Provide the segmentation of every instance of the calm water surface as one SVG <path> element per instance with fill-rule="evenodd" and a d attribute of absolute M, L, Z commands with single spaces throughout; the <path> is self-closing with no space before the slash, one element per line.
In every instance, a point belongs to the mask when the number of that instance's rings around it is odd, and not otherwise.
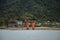
<path fill-rule="evenodd" d="M 60 30 L 0 30 L 0 40 L 60 40 Z"/>

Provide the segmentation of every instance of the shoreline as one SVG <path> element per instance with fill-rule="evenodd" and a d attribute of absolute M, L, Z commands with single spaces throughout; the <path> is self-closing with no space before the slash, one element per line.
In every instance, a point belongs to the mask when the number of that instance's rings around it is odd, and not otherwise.
<path fill-rule="evenodd" d="M 34 31 L 35 30 L 60 30 L 60 28 L 56 28 L 48 27 L 35 27 Z M 26 27 L 14 28 L 8 27 L 10 28 L 0 28 L 0 29 L 9 30 L 27 30 Z M 32 27 L 30 27 L 29 30 L 32 30 Z"/>

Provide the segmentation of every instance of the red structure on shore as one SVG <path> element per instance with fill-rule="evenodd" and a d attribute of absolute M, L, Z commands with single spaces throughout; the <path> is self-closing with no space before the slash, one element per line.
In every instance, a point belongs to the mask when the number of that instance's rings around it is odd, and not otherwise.
<path fill-rule="evenodd" d="M 32 28 L 34 31 L 35 26 L 35 22 L 33 21 L 27 21 L 26 24 L 26 28 L 29 29 L 29 25 L 32 24 Z"/>

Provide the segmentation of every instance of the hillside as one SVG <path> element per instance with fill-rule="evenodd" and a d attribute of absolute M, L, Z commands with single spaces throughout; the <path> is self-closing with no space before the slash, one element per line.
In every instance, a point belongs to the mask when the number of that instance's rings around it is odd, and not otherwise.
<path fill-rule="evenodd" d="M 3 20 L 3 18 L 5 22 L 5 20 L 16 19 L 25 20 L 25 16 L 31 18 L 31 19 L 36 18 L 38 19 L 36 20 L 41 22 L 43 20 L 44 21 L 48 21 L 48 20 L 52 22 L 55 21 L 53 22 L 57 21 L 55 22 L 60 22 L 60 14 L 59 9 L 60 11 L 60 4 L 59 6 L 60 2 L 60 1 L 54 0 L 15 0 L 7 1 L 7 0 L 4 2 L 5 1 L 1 1 L 0 6 L 1 4 L 0 9 L 0 20 Z"/>

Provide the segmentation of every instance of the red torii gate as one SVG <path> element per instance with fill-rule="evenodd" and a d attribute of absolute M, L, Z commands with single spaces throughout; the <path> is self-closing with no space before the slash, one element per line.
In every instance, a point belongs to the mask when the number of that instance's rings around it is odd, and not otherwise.
<path fill-rule="evenodd" d="M 26 24 L 27 28 L 26 26 L 27 30 L 29 29 L 29 25 L 32 24 L 32 28 L 34 31 L 35 26 L 35 22 L 33 21 L 27 21 Z"/>

